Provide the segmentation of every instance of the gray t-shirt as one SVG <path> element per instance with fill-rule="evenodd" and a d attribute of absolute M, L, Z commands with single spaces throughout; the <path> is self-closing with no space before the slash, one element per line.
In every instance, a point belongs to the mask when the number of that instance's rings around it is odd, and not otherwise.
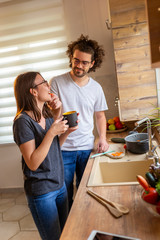
<path fill-rule="evenodd" d="M 59 97 L 62 102 L 63 106 L 63 112 L 72 111 L 76 110 L 79 114 L 78 118 L 80 121 L 78 130 L 71 133 L 67 138 L 65 142 L 62 146 L 62 150 L 72 151 L 81 150 L 86 150 L 93 149 L 94 143 L 93 129 L 94 127 L 94 112 L 103 111 L 108 109 L 103 90 L 99 83 L 90 78 L 88 84 L 81 87 L 76 84 L 72 79 L 69 72 L 65 74 L 52 78 L 50 82 L 51 86 L 51 91 L 55 93 Z"/>
<path fill-rule="evenodd" d="M 53 140 L 48 153 L 45 159 L 40 165 L 36 171 L 30 170 L 26 164 L 22 155 L 22 166 L 25 179 L 24 187 L 27 195 L 35 196 L 43 194 L 60 189 L 63 185 L 64 181 L 64 174 L 62 158 L 59 142 L 58 135 Z M 31 118 L 23 111 L 14 122 L 13 127 L 14 140 L 18 146 L 30 140 L 35 139 L 36 149 L 40 145 L 45 135 L 49 129 L 53 122 L 53 118 L 46 118 L 46 129 L 44 129 L 35 121 Z"/>

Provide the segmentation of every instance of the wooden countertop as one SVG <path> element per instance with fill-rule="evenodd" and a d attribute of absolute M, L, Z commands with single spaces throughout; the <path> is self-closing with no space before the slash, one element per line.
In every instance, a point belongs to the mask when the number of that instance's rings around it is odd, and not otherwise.
<path fill-rule="evenodd" d="M 142 187 L 138 185 L 120 186 L 91 187 L 92 190 L 113 201 L 118 202 L 128 207 L 130 210 L 129 214 L 123 216 L 117 219 L 112 216 L 105 207 L 98 202 L 85 192 L 89 189 L 86 187 L 92 167 L 94 159 L 89 159 L 88 163 L 85 170 L 81 183 L 78 190 L 72 207 L 68 218 L 61 236 L 60 240 L 87 240 L 92 230 L 96 230 L 129 236 L 139 238 L 143 240 L 160 240 L 160 218 L 154 217 L 143 205 L 139 196 L 142 189 Z M 123 137 L 127 134 L 126 132 L 119 134 L 107 134 L 108 141 L 112 137 Z"/>

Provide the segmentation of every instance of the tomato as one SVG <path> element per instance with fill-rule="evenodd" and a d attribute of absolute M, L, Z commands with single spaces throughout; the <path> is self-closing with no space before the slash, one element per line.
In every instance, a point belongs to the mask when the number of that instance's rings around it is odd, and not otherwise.
<path fill-rule="evenodd" d="M 115 117 L 113 118 L 114 122 L 119 122 L 120 121 L 119 117 Z"/>
<path fill-rule="evenodd" d="M 149 187 L 149 185 L 145 178 L 139 175 L 136 176 L 136 177 L 141 186 L 147 191 L 148 191 Z"/>
<path fill-rule="evenodd" d="M 158 200 L 159 195 L 158 194 L 155 188 L 149 187 L 148 190 L 143 192 L 142 196 L 143 200 L 147 202 L 152 204 L 156 204 Z"/>
<path fill-rule="evenodd" d="M 122 123 L 119 121 L 115 123 L 116 129 L 122 129 L 123 127 Z"/>

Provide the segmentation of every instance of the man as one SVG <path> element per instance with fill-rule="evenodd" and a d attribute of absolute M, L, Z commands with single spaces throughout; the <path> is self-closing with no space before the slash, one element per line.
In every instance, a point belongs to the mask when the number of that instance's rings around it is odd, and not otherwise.
<path fill-rule="evenodd" d="M 65 179 L 68 192 L 69 203 L 69 207 L 71 207 L 73 200 L 72 201 L 73 193 L 73 184 L 74 174 L 76 171 L 76 186 L 78 187 L 91 152 L 94 146 L 94 135 L 93 137 L 94 120 L 93 116 L 95 115 L 96 124 L 99 137 L 97 148 L 97 152 L 105 152 L 109 147 L 106 141 L 106 120 L 104 111 L 108 109 L 104 94 L 101 85 L 88 76 L 88 72 L 95 71 L 99 66 L 100 68 L 104 55 L 104 50 L 100 47 L 96 41 L 88 39 L 88 36 L 81 35 L 77 41 L 71 42 L 68 46 L 67 55 L 69 55 L 71 71 L 57 77 L 52 78 L 50 83 L 51 85 L 51 91 L 55 93 L 59 97 L 62 102 L 63 108 L 63 112 L 72 111 L 76 110 L 79 114 L 79 128 L 76 132 L 71 133 L 62 147 L 62 152 L 64 165 Z"/>

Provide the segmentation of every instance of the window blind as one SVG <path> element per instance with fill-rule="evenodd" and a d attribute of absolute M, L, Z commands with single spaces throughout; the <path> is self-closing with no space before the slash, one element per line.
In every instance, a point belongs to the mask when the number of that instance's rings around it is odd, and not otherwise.
<path fill-rule="evenodd" d="M 69 71 L 68 57 L 66 55 L 66 40 L 67 42 L 64 17 L 63 2 L 62 0 L 12 0 L 11 1 L 3 0 L 0 3 L 0 29 L 1 34 L 0 39 L 0 144 L 13 142 L 13 135 L 12 130 L 13 120 L 16 113 L 16 101 L 15 103 L 13 84 L 15 79 L 18 74 L 28 71 L 39 71 L 45 79 L 49 80 L 52 77 L 63 73 Z"/>

